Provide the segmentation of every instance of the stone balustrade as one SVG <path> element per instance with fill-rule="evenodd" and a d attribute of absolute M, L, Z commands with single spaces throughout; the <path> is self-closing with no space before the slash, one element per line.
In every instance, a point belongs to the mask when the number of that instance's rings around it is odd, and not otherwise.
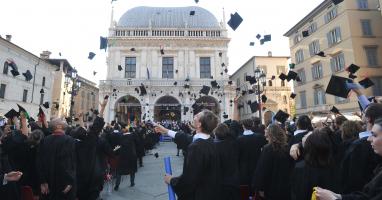
<path fill-rule="evenodd" d="M 187 84 L 188 84 L 192 87 L 200 87 L 204 85 L 209 86 L 211 85 L 211 79 L 203 80 L 194 80 L 186 81 L 183 79 L 179 80 L 173 79 L 149 79 L 151 80 L 145 79 L 124 79 L 122 80 L 101 80 L 100 83 L 99 87 L 101 88 L 106 87 L 117 87 L 130 86 L 134 87 L 141 86 L 139 85 L 143 84 L 146 86 L 150 86 L 159 87 L 166 86 L 170 87 L 175 86 L 174 83 L 176 80 L 177 84 L 176 86 L 180 86 L 182 87 Z M 228 80 L 217 80 L 218 85 L 223 86 L 228 85 Z"/>
<path fill-rule="evenodd" d="M 201 37 L 216 38 L 225 37 L 223 33 L 225 31 L 221 30 L 212 29 L 210 30 L 206 29 L 200 30 L 202 29 L 145 29 L 139 29 L 123 28 L 119 27 L 114 29 L 112 33 L 113 33 L 112 37 Z"/>

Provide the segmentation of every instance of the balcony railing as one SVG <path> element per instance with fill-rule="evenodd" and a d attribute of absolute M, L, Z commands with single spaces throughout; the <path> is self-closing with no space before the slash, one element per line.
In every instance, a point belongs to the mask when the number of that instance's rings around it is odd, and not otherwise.
<path fill-rule="evenodd" d="M 101 80 L 100 83 L 100 88 L 103 87 L 110 87 L 137 86 L 141 86 L 139 85 L 143 84 L 146 86 L 164 86 L 171 87 L 175 86 L 174 83 L 177 82 L 176 86 L 180 86 L 182 87 L 187 84 L 191 86 L 192 87 L 200 87 L 204 85 L 209 86 L 211 85 L 211 79 L 201 80 L 201 79 L 186 81 L 183 79 L 179 80 L 173 79 L 149 79 L 151 80 L 143 79 L 125 79 L 123 80 Z M 228 85 L 228 80 L 217 80 L 217 84 L 221 87 Z"/>
<path fill-rule="evenodd" d="M 113 30 L 111 37 L 201 37 L 216 38 L 225 37 L 224 30 L 214 29 L 207 30 L 205 29 L 202 30 L 198 29 L 145 29 L 147 28 L 141 29 L 121 28 L 117 28 Z"/>

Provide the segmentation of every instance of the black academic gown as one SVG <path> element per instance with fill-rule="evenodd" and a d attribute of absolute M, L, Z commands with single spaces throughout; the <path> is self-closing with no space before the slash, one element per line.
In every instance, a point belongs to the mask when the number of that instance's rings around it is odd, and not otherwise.
<path fill-rule="evenodd" d="M 75 146 L 75 142 L 73 138 L 67 135 L 62 134 L 58 135 L 52 134 L 43 139 L 40 144 L 40 152 L 39 150 L 41 160 L 40 177 L 40 183 L 48 183 L 49 191 L 49 195 L 43 198 L 45 199 L 54 200 L 71 200 L 75 199 L 76 189 L 76 163 Z M 64 194 L 63 191 L 67 185 L 71 185 L 72 189 L 68 193 Z"/>
<path fill-rule="evenodd" d="M 137 153 L 137 157 L 140 158 L 144 156 L 145 155 L 144 142 L 144 136 L 146 133 L 146 128 L 142 127 L 138 127 L 134 132 L 135 136 L 136 134 L 137 144 L 137 148 L 136 146 Z"/>
<path fill-rule="evenodd" d="M 119 155 L 119 163 L 117 169 L 118 174 L 123 175 L 128 175 L 132 173 L 136 173 L 137 171 L 137 154 L 136 149 L 137 143 L 137 139 L 134 134 L 130 133 L 131 134 L 125 134 L 120 137 L 120 140 L 119 145 L 121 146 L 119 150 L 118 148 L 117 154 Z"/>
<path fill-rule="evenodd" d="M 262 147 L 267 143 L 264 136 L 260 135 L 261 134 L 253 133 L 255 134 L 247 135 L 243 135 L 238 137 L 239 153 L 239 164 L 240 180 L 240 184 L 243 185 L 250 185 L 253 176 L 257 165 L 258 160 L 260 156 Z"/>
<path fill-rule="evenodd" d="M 219 191 L 220 182 L 219 177 L 220 173 L 218 154 L 215 146 L 212 139 L 198 139 L 191 143 L 188 147 L 183 169 L 183 172 L 180 176 L 172 178 L 170 183 L 174 190 L 179 200 L 209 200 L 220 199 L 219 196 L 220 192 Z"/>
<path fill-rule="evenodd" d="M 17 185 L 17 182 L 9 182 L 5 185 L 3 185 L 4 177 L 5 173 L 10 173 L 8 172 L 12 171 L 8 161 L 8 156 L 3 152 L 2 151 L 2 145 L 0 145 L 0 199 L 5 200 L 21 200 L 21 193 L 20 189 Z"/>
<path fill-rule="evenodd" d="M 220 165 L 220 169 L 221 175 L 220 173 L 221 183 L 221 200 L 236 200 L 240 199 L 240 191 L 239 187 L 240 185 L 238 160 L 239 162 L 239 151 L 238 147 L 237 140 L 233 139 L 226 139 L 221 141 L 219 140 L 215 140 L 215 144 L 219 158 Z"/>
<path fill-rule="evenodd" d="M 281 199 L 286 200 L 290 200 L 291 175 L 294 165 L 294 161 L 289 155 L 287 146 L 284 150 L 275 150 L 272 145 L 268 144 L 269 145 L 264 146 L 260 157 L 258 162 L 253 181 L 253 191 L 263 191 L 265 196 L 265 200 L 279 200 Z"/>
<path fill-rule="evenodd" d="M 304 131 L 299 133 L 295 135 L 294 135 L 289 138 L 289 146 L 291 146 L 295 144 L 297 144 L 301 142 L 302 142 L 302 138 L 307 134 L 310 132 L 308 131 Z"/>

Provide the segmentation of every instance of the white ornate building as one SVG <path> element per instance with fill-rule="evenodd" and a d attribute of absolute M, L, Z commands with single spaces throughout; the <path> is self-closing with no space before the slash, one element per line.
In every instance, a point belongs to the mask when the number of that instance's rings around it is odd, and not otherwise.
<path fill-rule="evenodd" d="M 111 97 L 105 113 L 105 120 L 109 122 L 117 117 L 121 121 L 127 122 L 135 119 L 159 121 L 165 119 L 182 120 L 192 120 L 194 113 L 198 112 L 192 108 L 194 104 L 212 109 L 223 119 L 224 114 L 232 115 L 231 101 L 235 96 L 234 86 L 228 85 L 229 77 L 227 73 L 228 62 L 227 51 L 229 40 L 224 18 L 220 24 L 212 13 L 200 7 L 136 7 L 129 10 L 121 17 L 117 23 L 112 20 L 109 32 L 108 42 L 107 73 L 107 79 L 100 81 L 100 102 L 106 94 Z M 217 81 L 219 88 L 212 88 L 208 96 L 198 94 L 203 85 L 210 86 L 213 80 Z M 148 94 L 141 96 L 139 87 L 143 84 Z"/>

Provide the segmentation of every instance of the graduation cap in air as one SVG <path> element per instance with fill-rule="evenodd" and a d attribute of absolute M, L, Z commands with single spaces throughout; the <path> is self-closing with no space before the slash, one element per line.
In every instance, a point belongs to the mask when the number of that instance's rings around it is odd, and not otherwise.
<path fill-rule="evenodd" d="M 162 47 L 160 50 L 161 55 L 162 55 L 166 54 L 164 53 L 164 49 Z"/>
<path fill-rule="evenodd" d="M 245 96 L 247 92 L 248 91 L 242 91 L 242 96 Z"/>
<path fill-rule="evenodd" d="M 178 69 L 177 70 L 176 68 L 175 73 L 178 73 Z"/>
<path fill-rule="evenodd" d="M 268 35 L 264 35 L 264 39 L 263 37 L 264 41 L 265 42 L 270 42 L 271 40 L 271 35 L 270 34 Z"/>
<path fill-rule="evenodd" d="M 249 91 L 248 89 L 248 94 L 254 94 L 254 90 L 250 89 Z"/>
<path fill-rule="evenodd" d="M 191 10 L 189 14 L 191 15 L 189 16 L 194 16 L 195 15 L 195 11 L 193 10 L 192 11 Z"/>
<path fill-rule="evenodd" d="M 92 60 L 95 56 L 96 54 L 93 52 L 89 52 L 88 59 Z"/>
<path fill-rule="evenodd" d="M 225 73 L 223 72 L 219 73 L 222 75 Z"/>
<path fill-rule="evenodd" d="M 136 51 L 136 49 L 134 48 L 130 48 L 130 51 Z"/>
<path fill-rule="evenodd" d="M 274 75 L 272 75 L 271 80 L 275 80 L 276 76 Z"/>
<path fill-rule="evenodd" d="M 185 116 L 188 111 L 189 111 L 189 107 L 184 107 L 184 114 Z"/>
<path fill-rule="evenodd" d="M 155 158 L 158 158 L 160 156 L 158 155 L 160 154 L 156 153 L 154 154 Z"/>
<path fill-rule="evenodd" d="M 202 90 L 201 88 L 200 93 L 207 95 L 208 95 L 210 91 L 210 87 L 208 86 L 203 85 Z"/>
<path fill-rule="evenodd" d="M 260 106 L 259 105 L 257 101 L 251 102 L 252 101 L 247 102 L 249 103 L 250 107 L 252 113 L 254 113 L 258 111 Z"/>
<path fill-rule="evenodd" d="M 294 69 L 295 67 L 295 63 L 290 63 L 289 65 L 290 69 Z"/>
<path fill-rule="evenodd" d="M 12 69 L 11 72 L 11 74 L 15 77 L 21 74 L 17 71 L 18 70 Z"/>
<path fill-rule="evenodd" d="M 348 78 L 353 79 L 357 78 L 357 76 L 351 73 L 348 75 Z"/>
<path fill-rule="evenodd" d="M 231 85 L 232 85 L 232 81 L 228 81 L 228 84 Z"/>
<path fill-rule="evenodd" d="M 290 70 L 288 73 L 287 78 L 288 83 L 290 80 L 296 80 L 296 79 L 298 75 L 296 72 Z"/>
<path fill-rule="evenodd" d="M 186 88 L 190 88 L 190 85 L 189 84 L 185 84 L 184 87 L 184 88 L 188 89 Z"/>
<path fill-rule="evenodd" d="M 229 20 L 227 24 L 235 31 L 239 26 L 242 22 L 243 20 L 241 16 L 236 12 L 234 13 L 236 14 L 231 14 L 230 20 Z"/>
<path fill-rule="evenodd" d="M 346 71 L 350 72 L 351 74 L 355 74 L 360 68 L 360 67 L 354 64 L 349 65 L 346 69 Z"/>
<path fill-rule="evenodd" d="M 290 98 L 294 99 L 297 95 L 295 93 L 291 93 Z"/>
<path fill-rule="evenodd" d="M 42 90 L 41 88 L 40 93 L 40 94 L 44 94 L 45 93 L 43 88 Z"/>
<path fill-rule="evenodd" d="M 98 73 L 96 71 L 93 71 L 93 76 L 94 76 Z"/>
<path fill-rule="evenodd" d="M 344 1 L 345 0 L 332 0 L 333 4 L 336 5 L 337 5 Z"/>
<path fill-rule="evenodd" d="M 25 77 L 26 82 L 27 81 L 30 81 L 33 77 L 30 71 L 28 70 L 24 73 L 21 74 Z"/>
<path fill-rule="evenodd" d="M 322 57 L 326 57 L 325 53 L 322 51 L 319 52 L 315 55 Z"/>
<path fill-rule="evenodd" d="M 260 39 L 261 37 L 260 33 L 259 35 L 258 33 L 256 36 L 257 39 Z"/>
<path fill-rule="evenodd" d="M 121 65 L 118 65 L 118 71 L 122 71 L 123 69 Z"/>
<path fill-rule="evenodd" d="M 218 84 L 216 80 L 212 81 L 211 80 L 211 84 L 212 88 L 217 88 L 218 86 Z"/>
<path fill-rule="evenodd" d="M 285 123 L 285 122 L 289 117 L 290 115 L 289 114 L 284 112 L 285 111 L 280 110 L 275 114 L 274 119 L 275 119 L 279 122 L 281 123 Z"/>
<path fill-rule="evenodd" d="M 257 81 L 255 76 L 251 77 L 253 76 L 246 76 L 246 81 L 249 81 L 250 84 L 255 84 Z"/>
<path fill-rule="evenodd" d="M 13 119 L 11 118 L 15 117 L 18 117 L 19 115 L 19 114 L 16 110 L 12 109 L 11 110 L 7 112 L 4 116 L 7 118 Z"/>
<path fill-rule="evenodd" d="M 255 42 L 251 42 L 250 41 L 249 46 L 254 46 L 255 44 Z"/>
<path fill-rule="evenodd" d="M 366 78 L 358 82 L 364 89 L 366 89 L 374 85 L 374 83 L 370 80 L 372 79 Z"/>
<path fill-rule="evenodd" d="M 140 87 L 139 85 L 140 91 L 140 96 L 143 96 L 147 94 L 147 92 L 145 87 L 142 83 Z"/>
<path fill-rule="evenodd" d="M 308 37 L 309 35 L 309 31 L 305 30 L 307 31 L 302 31 L 302 36 L 304 37 Z"/>
<path fill-rule="evenodd" d="M 221 66 L 224 67 L 225 67 L 225 63 L 222 63 Z"/>
<path fill-rule="evenodd" d="M 23 112 L 26 117 L 29 118 L 29 114 L 28 113 L 25 109 L 25 108 L 18 104 L 17 105 L 19 109 L 19 113 Z"/>
<path fill-rule="evenodd" d="M 177 81 L 175 81 L 174 84 L 175 87 L 177 85 Z"/>
<path fill-rule="evenodd" d="M 100 49 L 105 49 L 106 52 L 107 47 L 107 43 L 108 41 L 106 37 L 104 37 L 100 36 Z"/>
<path fill-rule="evenodd" d="M 261 97 L 261 99 L 262 103 L 266 103 L 267 99 L 267 96 L 263 94 Z"/>
<path fill-rule="evenodd" d="M 199 0 L 194 0 L 196 4 L 197 2 L 198 4 Z"/>
<path fill-rule="evenodd" d="M 228 69 L 224 69 L 224 72 L 227 73 L 228 73 Z"/>
<path fill-rule="evenodd" d="M 339 109 L 334 106 L 331 106 L 333 107 L 329 110 L 333 113 L 336 114 L 340 114 L 340 111 L 338 110 Z"/>
<path fill-rule="evenodd" d="M 241 89 L 242 88 L 238 87 L 237 86 L 236 91 L 241 91 Z"/>
<path fill-rule="evenodd" d="M 226 119 L 228 118 L 228 113 L 227 115 L 224 111 L 223 116 L 223 118 Z"/>
<path fill-rule="evenodd" d="M 285 80 L 287 79 L 287 75 L 286 75 L 283 73 L 282 72 L 279 76 L 280 79 L 284 81 Z"/>
<path fill-rule="evenodd" d="M 264 39 L 260 39 L 260 43 L 262 46 L 265 42 L 265 40 Z"/>
<path fill-rule="evenodd" d="M 219 53 L 219 57 L 222 57 L 222 54 L 224 53 L 220 52 Z"/>
<path fill-rule="evenodd" d="M 48 109 L 49 107 L 49 102 L 44 102 L 46 103 L 42 104 L 44 108 Z"/>
<path fill-rule="evenodd" d="M 352 83 L 354 82 L 350 79 L 333 75 L 332 75 L 330 80 L 326 89 L 326 93 L 329 94 L 340 97 L 345 98 L 347 98 L 350 91 L 350 90 L 347 86 L 347 82 Z"/>

